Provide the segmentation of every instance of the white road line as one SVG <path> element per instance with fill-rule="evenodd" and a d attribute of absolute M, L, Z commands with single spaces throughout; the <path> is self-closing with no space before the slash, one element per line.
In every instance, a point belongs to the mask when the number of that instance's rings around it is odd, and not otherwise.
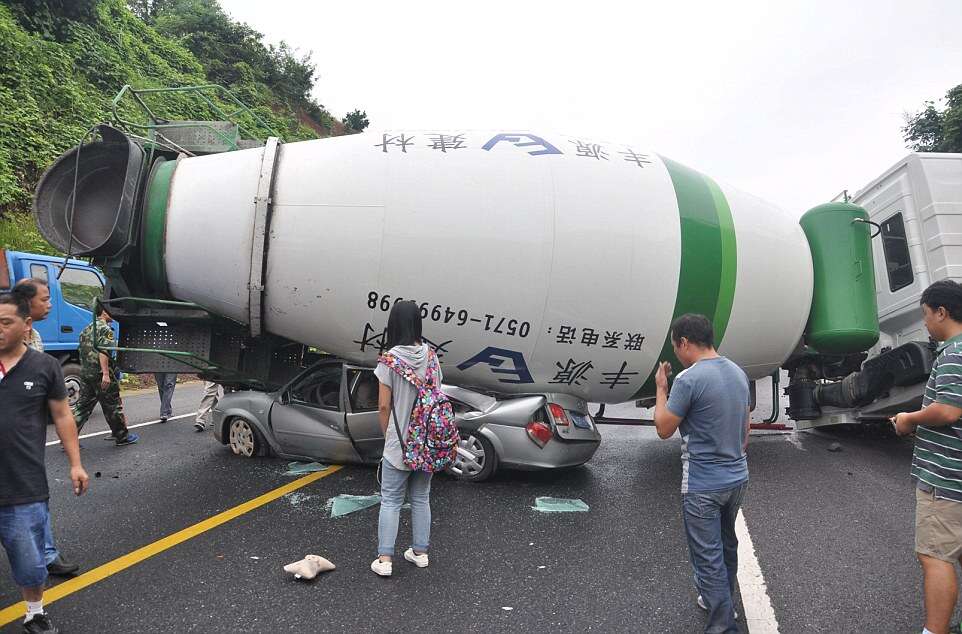
<path fill-rule="evenodd" d="M 111 430 L 105 430 L 105 431 L 90 433 L 79 436 L 79 439 L 83 439 L 110 434 Z M 128 426 L 128 429 L 131 429 L 158 424 L 160 423 L 160 419 L 155 420 Z M 193 416 L 196 416 L 196 411 L 189 413 L 171 417 L 167 419 L 168 422 Z M 60 439 L 48 442 L 47 441 L 46 446 L 51 446 L 60 444 Z"/>
<path fill-rule="evenodd" d="M 779 634 L 779 628 L 767 590 L 766 584 L 755 553 L 754 548 L 743 513 L 739 510 L 735 525 L 738 542 L 738 581 L 748 630 L 750 634 Z"/>
<path fill-rule="evenodd" d="M 793 445 L 797 449 L 803 451 L 807 451 L 798 435 L 798 432 L 794 431 L 785 436 L 786 441 Z"/>

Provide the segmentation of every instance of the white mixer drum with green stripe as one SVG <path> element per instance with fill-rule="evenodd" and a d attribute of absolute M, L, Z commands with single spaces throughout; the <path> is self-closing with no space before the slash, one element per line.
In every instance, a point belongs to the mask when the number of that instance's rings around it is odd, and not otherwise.
<path fill-rule="evenodd" d="M 196 303 L 233 320 L 368 365 L 375 363 L 391 305 L 404 298 L 420 305 L 426 337 L 439 352 L 447 381 L 502 392 L 562 392 L 599 402 L 619 402 L 653 394 L 652 374 L 659 359 L 670 359 L 669 326 L 675 316 L 688 312 L 704 313 L 713 321 L 719 349 L 757 379 L 771 373 L 788 357 L 802 336 L 812 299 L 812 262 L 806 239 L 795 216 L 640 147 L 543 132 L 395 131 L 391 130 L 183 159 L 151 172 L 143 249 L 147 281 L 157 295 Z"/>

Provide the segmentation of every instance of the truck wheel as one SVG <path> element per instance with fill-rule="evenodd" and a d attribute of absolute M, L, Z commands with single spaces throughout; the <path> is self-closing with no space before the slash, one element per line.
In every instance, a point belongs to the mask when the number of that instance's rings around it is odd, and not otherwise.
<path fill-rule="evenodd" d="M 493 444 L 482 434 L 476 432 L 462 435 L 459 449 L 473 455 L 473 459 L 467 458 L 459 453 L 447 470 L 451 474 L 464 481 L 481 482 L 491 477 L 497 468 L 498 459 Z"/>
<path fill-rule="evenodd" d="M 228 443 L 234 454 L 250 458 L 262 455 L 265 445 L 265 443 L 258 429 L 248 421 L 242 418 L 236 417 L 229 422 L 228 427 Z"/>
<path fill-rule="evenodd" d="M 67 392 L 68 403 L 72 408 L 79 398 L 81 385 L 81 365 L 74 363 L 67 363 L 62 366 L 62 370 L 64 377 L 65 385 Z"/>

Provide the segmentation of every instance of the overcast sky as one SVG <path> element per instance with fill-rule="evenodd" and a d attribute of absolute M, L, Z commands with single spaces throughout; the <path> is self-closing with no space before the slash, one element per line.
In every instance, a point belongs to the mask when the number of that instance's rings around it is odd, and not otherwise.
<path fill-rule="evenodd" d="M 962 4 L 961 0 L 757 2 L 539 2 L 522 0 L 470 3 L 453 1 L 321 2 L 314 0 L 220 0 L 232 17 L 248 23 L 274 42 L 283 40 L 303 51 L 312 51 L 319 73 L 314 97 L 339 118 L 356 107 L 366 111 L 374 129 L 515 129 L 546 130 L 618 142 L 632 141 L 799 214 L 845 189 L 856 191 L 908 153 L 900 136 L 904 112 L 919 110 L 924 100 L 939 100 L 949 88 L 962 82 Z"/>

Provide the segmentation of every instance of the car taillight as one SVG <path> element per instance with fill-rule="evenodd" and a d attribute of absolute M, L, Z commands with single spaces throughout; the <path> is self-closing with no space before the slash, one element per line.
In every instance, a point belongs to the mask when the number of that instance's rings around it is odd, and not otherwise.
<path fill-rule="evenodd" d="M 557 426 L 569 426 L 570 422 L 566 413 L 563 407 L 557 404 L 551 403 L 548 408 L 552 418 Z"/>
<path fill-rule="evenodd" d="M 531 422 L 526 425 L 526 430 L 530 439 L 542 448 L 551 440 L 552 434 L 551 428 L 543 422 Z"/>

